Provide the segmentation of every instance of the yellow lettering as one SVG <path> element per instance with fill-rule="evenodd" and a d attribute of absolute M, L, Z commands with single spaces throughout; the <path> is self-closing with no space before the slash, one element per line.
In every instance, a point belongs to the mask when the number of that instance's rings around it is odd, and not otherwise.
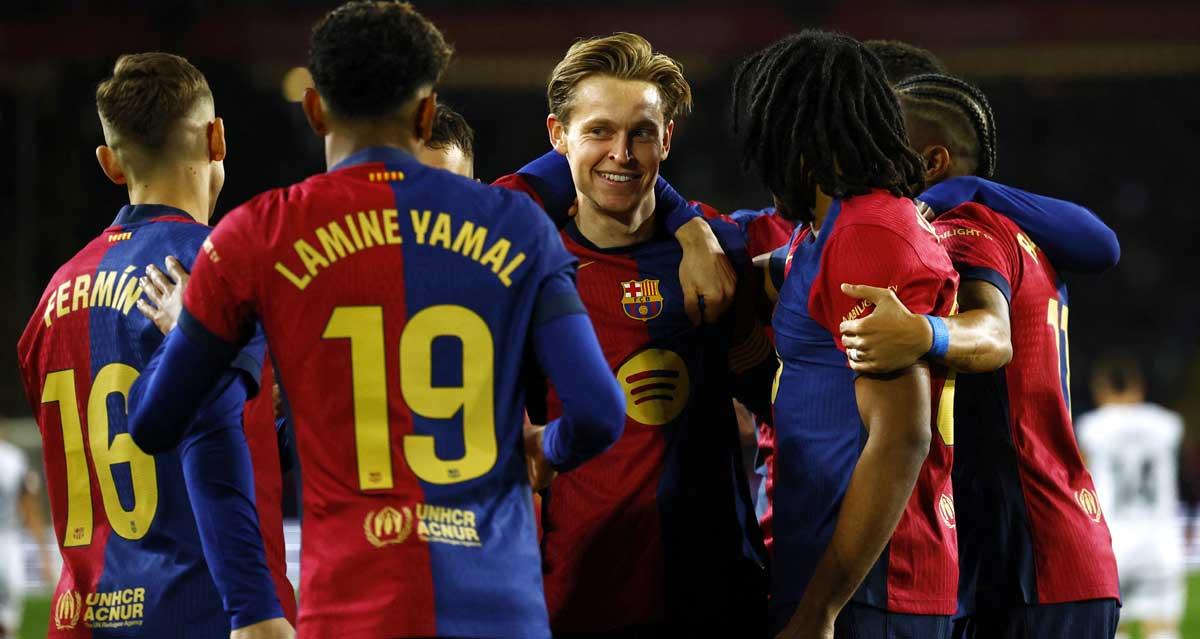
<path fill-rule="evenodd" d="M 116 278 L 116 271 L 103 271 L 97 274 L 96 279 L 92 287 L 89 306 L 93 307 L 100 306 L 110 306 L 113 289 L 113 285 Z"/>
<path fill-rule="evenodd" d="M 142 289 L 139 284 L 139 280 L 135 278 L 130 278 L 127 283 L 122 294 L 118 296 L 117 303 L 113 308 L 119 308 L 123 314 L 128 314 L 142 293 Z"/>
<path fill-rule="evenodd" d="M 439 243 L 448 251 L 451 247 L 451 220 L 449 215 L 445 213 L 439 213 L 433 227 L 428 244 L 432 246 Z"/>
<path fill-rule="evenodd" d="M 478 262 L 487 236 L 487 228 L 482 226 L 476 227 L 471 221 L 464 221 L 453 243 L 452 250 L 460 253 Z"/>
<path fill-rule="evenodd" d="M 69 293 L 69 289 L 71 282 L 68 280 L 60 285 L 56 292 L 56 313 L 57 317 L 61 317 L 66 314 L 68 310 L 65 305 L 68 299 Z"/>
<path fill-rule="evenodd" d="M 509 251 L 511 244 L 506 238 L 500 238 L 489 249 L 480 261 L 480 264 L 486 266 L 490 265 L 493 272 L 498 274 L 503 267 Z"/>
<path fill-rule="evenodd" d="M 525 255 L 523 252 L 517 254 L 498 276 L 502 283 L 507 287 L 511 286 L 512 283 L 511 276 L 515 270 L 525 259 Z"/>
<path fill-rule="evenodd" d="M 428 227 L 431 214 L 431 210 L 426 210 L 419 212 L 415 209 L 411 209 L 410 212 L 414 234 L 418 243 L 425 244 L 425 237 Z"/>
<path fill-rule="evenodd" d="M 388 244 L 402 244 L 402 239 L 399 233 L 398 218 L 398 211 L 395 209 L 384 209 L 383 213 L 384 219 L 384 227 L 386 240 Z"/>
<path fill-rule="evenodd" d="M 468 526 L 473 528 L 476 526 L 475 513 L 472 511 L 464 511 L 464 524 Z"/>
<path fill-rule="evenodd" d="M 323 228 L 317 228 L 316 234 L 330 263 L 336 262 L 341 257 L 345 257 L 347 252 L 351 254 L 357 251 L 337 222 L 333 221 Z"/>
<path fill-rule="evenodd" d="M 145 601 L 145 588 L 139 587 L 134 590 L 134 602 L 136 603 Z"/>
<path fill-rule="evenodd" d="M 55 308 L 56 299 L 56 295 L 52 294 L 48 297 L 48 302 L 46 306 L 44 318 L 45 326 L 49 327 L 52 323 L 51 316 Z"/>
<path fill-rule="evenodd" d="M 314 275 L 318 272 L 318 267 L 325 268 L 329 267 L 329 262 L 307 242 L 301 238 L 294 243 L 294 247 L 296 252 L 304 264 L 307 270 L 310 275 Z"/>
<path fill-rule="evenodd" d="M 90 596 L 89 597 L 89 606 L 86 610 L 83 618 L 85 622 L 92 622 L 95 618 L 95 609 L 91 607 Z"/>
<path fill-rule="evenodd" d="M 468 541 L 481 542 L 480 538 L 478 536 L 477 530 L 473 527 L 466 529 L 466 537 Z"/>
<path fill-rule="evenodd" d="M 298 277 L 281 262 L 275 262 L 275 269 L 300 290 L 304 290 L 311 281 L 312 277 L 308 275 L 302 277 Z"/>
<path fill-rule="evenodd" d="M 361 229 L 364 242 L 366 247 L 384 244 L 383 235 L 380 226 L 380 222 L 377 211 L 371 210 L 370 212 L 358 212 L 359 225 Z"/>
<path fill-rule="evenodd" d="M 79 310 L 79 308 L 88 308 L 88 296 L 91 280 L 91 276 L 87 274 L 82 274 L 75 279 L 74 292 L 72 296 L 72 302 L 71 311 Z"/>
<path fill-rule="evenodd" d="M 144 615 L 144 604 L 140 603 L 135 603 L 132 607 L 132 618 L 142 618 Z"/>
<path fill-rule="evenodd" d="M 96 605 L 98 601 L 98 597 L 97 593 L 88 593 L 86 596 L 86 603 L 88 606 L 92 606 Z"/>
<path fill-rule="evenodd" d="M 133 265 L 127 267 L 122 273 L 114 290 L 118 295 L 119 300 L 119 293 L 124 289 L 126 281 L 129 276 L 135 269 Z M 112 307 L 115 308 L 119 307 L 119 303 L 114 300 Z"/>
<path fill-rule="evenodd" d="M 352 214 L 348 214 L 344 217 L 346 224 L 346 226 L 354 242 L 356 248 L 360 250 L 364 248 L 362 239 L 354 222 Z"/>

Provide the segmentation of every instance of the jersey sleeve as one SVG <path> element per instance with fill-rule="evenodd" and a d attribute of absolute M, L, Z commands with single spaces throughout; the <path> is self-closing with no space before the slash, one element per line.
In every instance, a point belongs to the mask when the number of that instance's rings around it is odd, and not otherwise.
<path fill-rule="evenodd" d="M 944 314 L 949 310 L 944 302 L 948 295 L 952 299 L 957 283 L 951 270 L 934 267 L 910 240 L 885 227 L 873 225 L 852 225 L 835 230 L 824 250 L 821 267 L 811 289 L 809 304 L 809 315 L 832 335 L 838 349 L 846 351 L 841 339 L 840 322 L 867 316 L 872 308 L 870 303 L 847 295 L 841 291 L 841 284 L 856 284 L 892 289 L 903 304 L 912 312 L 918 314 Z"/>
<path fill-rule="evenodd" d="M 184 296 L 184 312 L 179 319 L 179 328 L 185 331 L 193 340 L 220 348 L 222 344 L 239 346 L 246 343 L 254 334 L 256 281 L 263 249 L 248 226 L 255 216 L 248 203 L 236 209 L 227 215 L 205 241 L 197 257 Z"/>
<path fill-rule="evenodd" d="M 974 204 L 966 204 L 938 218 L 934 225 L 945 249 L 961 278 L 986 281 L 1001 291 L 1011 304 L 1012 283 L 1017 280 L 1020 270 L 1021 237 L 989 218 L 995 214 Z M 1027 241 L 1031 250 L 1037 251 L 1032 242 Z"/>
<path fill-rule="evenodd" d="M 537 268 L 534 275 L 537 279 L 536 294 L 533 316 L 533 326 L 538 326 L 565 315 L 587 313 L 578 293 L 575 281 L 577 258 L 567 251 L 556 228 L 542 214 L 538 213 L 530 217 L 535 220 L 535 231 L 537 239 L 536 249 L 538 254 Z"/>

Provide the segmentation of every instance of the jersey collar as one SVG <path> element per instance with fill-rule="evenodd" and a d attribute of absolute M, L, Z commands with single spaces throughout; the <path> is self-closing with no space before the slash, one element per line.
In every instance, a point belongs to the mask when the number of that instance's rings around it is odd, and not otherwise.
<path fill-rule="evenodd" d="M 377 146 L 367 148 L 354 153 L 347 157 L 328 169 L 331 172 L 369 163 L 397 164 L 401 165 L 418 163 L 416 159 L 411 153 L 397 147 L 383 146 Z"/>
<path fill-rule="evenodd" d="M 182 210 L 174 207 L 158 204 L 139 204 L 137 205 L 126 205 L 121 208 L 112 226 L 127 226 L 139 223 L 146 222 L 165 217 L 182 217 L 195 222 L 195 217 Z"/>

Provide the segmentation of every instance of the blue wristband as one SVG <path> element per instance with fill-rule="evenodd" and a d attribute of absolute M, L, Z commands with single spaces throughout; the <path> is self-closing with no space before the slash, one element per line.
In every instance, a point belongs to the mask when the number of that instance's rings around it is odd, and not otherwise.
<path fill-rule="evenodd" d="M 932 315 L 925 315 L 926 320 L 929 322 L 932 332 L 932 341 L 931 346 L 926 356 L 934 359 L 940 361 L 944 360 L 948 352 L 950 342 L 950 338 L 948 328 L 944 318 Z"/>

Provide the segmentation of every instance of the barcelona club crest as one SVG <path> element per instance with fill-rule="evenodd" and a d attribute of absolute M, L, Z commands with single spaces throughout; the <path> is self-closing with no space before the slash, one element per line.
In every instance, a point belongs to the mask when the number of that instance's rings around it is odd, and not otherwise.
<path fill-rule="evenodd" d="M 663 307 L 663 298 L 660 292 L 659 279 L 646 279 L 621 282 L 622 296 L 621 303 L 626 315 L 633 319 L 644 321 L 656 318 L 661 314 Z"/>

